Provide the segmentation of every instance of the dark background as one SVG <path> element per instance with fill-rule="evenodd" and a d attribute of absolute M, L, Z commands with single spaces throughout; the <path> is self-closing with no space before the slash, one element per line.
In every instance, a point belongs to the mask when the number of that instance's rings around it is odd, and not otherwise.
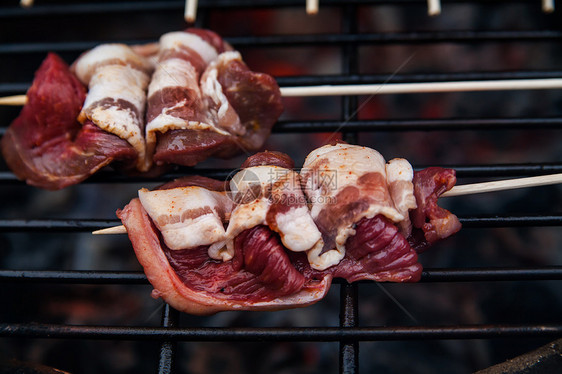
<path fill-rule="evenodd" d="M 425 1 L 357 1 L 357 18 L 350 21 L 360 34 L 381 34 L 381 40 L 357 44 L 358 73 L 374 82 L 431 80 L 479 79 L 489 73 L 498 76 L 562 76 L 562 10 L 544 15 L 538 1 L 443 1 L 441 16 L 427 17 Z M 562 90 L 360 96 L 358 118 L 365 120 L 452 119 L 507 118 L 504 128 L 393 129 L 375 128 L 358 134 L 357 143 L 378 149 L 386 158 L 405 157 L 417 168 L 430 165 L 498 165 L 527 164 L 560 165 L 562 154 L 560 130 L 555 126 L 517 126 L 517 119 L 559 119 L 562 115 Z M 1 2 L 0 11 L 0 96 L 24 93 L 47 51 L 57 51 L 69 64 L 84 50 L 102 42 L 142 43 L 157 40 L 161 34 L 186 28 L 181 1 L 158 2 L 140 1 L 38 1 L 32 9 L 21 9 L 14 0 Z M 506 281 L 490 282 L 395 284 L 362 283 L 359 288 L 359 326 L 415 326 L 485 324 L 534 324 L 562 322 L 562 290 L 560 281 Z M 321 1 L 319 15 L 307 17 L 303 2 L 200 1 L 197 25 L 215 30 L 240 50 L 250 68 L 275 75 L 282 86 L 296 77 L 319 76 L 335 79 L 343 76 L 342 43 L 302 43 L 292 46 L 247 43 L 245 36 L 338 35 L 347 10 L 342 2 Z M 7 282 L 0 287 L 0 323 L 42 323 L 122 326 L 160 326 L 162 302 L 151 298 L 149 285 L 68 285 Z M 361 342 L 360 347 L 360 370 L 365 373 L 469 373 L 524 353 L 554 339 L 536 338 Z M 562 264 L 562 234 L 558 226 L 467 228 L 419 257 L 425 268 L 449 268 L 558 266 Z M 126 236 L 94 237 L 88 233 L 32 232 L 4 232 L 0 234 L 0 268 L 15 270 L 76 270 L 141 271 Z M 270 343 L 182 342 L 178 346 L 177 367 L 181 373 L 338 373 L 338 343 Z M 0 342 L 0 363 L 11 359 L 47 365 L 77 373 L 153 373 L 157 371 L 160 342 L 3 338 Z M 71 218 L 115 219 L 115 210 L 124 206 L 141 187 L 154 187 L 155 181 L 92 181 L 57 192 L 42 191 L 11 180 L 6 167 L 2 164 L 1 220 Z M 326 299 L 309 308 L 279 312 L 228 312 L 209 317 L 180 316 L 180 327 L 314 327 L 339 326 L 339 285 L 335 285 Z M 562 204 L 560 187 L 548 187 L 452 198 L 441 202 L 461 217 L 561 214 Z M 282 122 L 324 120 L 354 123 L 344 112 L 341 97 L 304 99 L 286 98 Z M 308 152 L 336 135 L 329 133 L 274 132 L 265 148 L 287 152 L 300 166 Z M 484 32 L 525 31 L 541 33 L 544 37 L 488 38 Z M 19 112 L 17 107 L 0 107 L 0 128 L 6 128 Z M 236 168 L 244 157 L 226 161 L 208 161 L 198 168 Z M 483 176 L 459 178 L 459 184 L 482 180 Z M 478 38 L 462 39 L 473 31 L 481 32 Z M 410 41 L 392 39 L 401 35 L 411 37 Z M 437 41 L 456 36 L 457 40 Z"/>

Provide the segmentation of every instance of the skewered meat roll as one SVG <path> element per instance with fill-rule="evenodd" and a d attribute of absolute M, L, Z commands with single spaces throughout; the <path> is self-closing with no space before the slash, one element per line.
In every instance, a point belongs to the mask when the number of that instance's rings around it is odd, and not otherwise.
<path fill-rule="evenodd" d="M 127 141 L 138 152 L 137 169 L 144 172 L 150 168 L 151 160 L 147 156 L 144 132 L 145 132 L 144 119 L 146 99 L 146 91 L 152 72 L 153 68 L 150 62 L 127 46 L 122 44 L 105 44 L 96 47 L 79 57 L 73 65 L 73 69 L 81 82 L 90 88 L 78 119 L 82 124 L 91 123 L 110 133 L 114 134 Z"/>
<path fill-rule="evenodd" d="M 236 51 L 213 32 L 200 29 L 189 29 L 184 32 L 174 32 L 163 35 L 160 40 L 160 48 L 157 66 L 148 90 L 147 121 L 146 135 L 148 151 L 156 164 L 168 163 L 192 166 L 211 156 L 226 158 L 245 151 L 256 151 L 263 145 L 282 110 L 280 92 L 276 82 L 271 76 L 250 71 Z"/>
<path fill-rule="evenodd" d="M 130 144 L 115 135 L 105 132 L 91 122 L 85 122 L 83 126 L 76 120 L 86 96 L 86 89 L 70 71 L 66 63 L 57 55 L 50 53 L 42 63 L 35 75 L 32 85 L 27 93 L 27 102 L 20 114 L 9 127 L 2 139 L 2 152 L 7 164 L 19 179 L 25 180 L 28 184 L 47 189 L 56 190 L 82 181 L 103 167 L 117 160 L 124 165 L 136 162 L 137 153 Z"/>
<path fill-rule="evenodd" d="M 322 299 L 329 287 L 332 277 L 328 274 L 309 274 L 306 278 L 301 272 L 302 263 L 293 263 L 286 247 L 305 251 L 321 237 L 318 231 L 314 240 L 314 223 L 310 218 L 299 185 L 288 184 L 288 178 L 298 178 L 298 174 L 286 168 L 286 155 L 276 159 L 277 165 L 255 165 L 257 158 L 271 162 L 271 155 L 262 157 L 258 154 L 250 159 L 246 166 L 230 183 L 236 190 L 228 194 L 238 203 L 230 212 L 233 202 L 225 201 L 225 192 L 213 192 L 224 198 L 203 199 L 199 194 L 204 192 L 198 186 L 196 195 L 194 187 L 176 187 L 171 190 L 139 191 L 140 199 L 133 199 L 118 215 L 126 227 L 137 256 L 155 290 L 153 296 L 160 296 L 177 309 L 193 314 L 208 314 L 223 310 L 274 310 L 308 305 Z M 226 233 L 217 223 L 229 216 L 230 220 Z M 204 229 L 207 216 L 211 216 L 213 230 Z M 292 225 L 286 218 L 297 218 L 298 226 Z M 265 173 L 266 167 L 271 170 L 270 176 Z M 211 235 L 198 235 L 205 230 Z M 225 215 L 216 214 L 221 208 Z M 273 201 L 273 196 L 279 197 L 280 201 Z M 148 193 L 151 201 L 145 202 Z M 309 218 L 300 218 L 301 213 Z M 192 218 L 196 211 L 200 215 Z"/>
<path fill-rule="evenodd" d="M 307 156 L 301 174 L 307 195 L 311 202 L 311 214 L 322 235 L 323 247 L 308 252 L 309 263 L 314 269 L 330 271 L 336 277 L 342 277 L 351 282 L 362 279 L 403 282 L 420 280 L 422 267 L 418 262 L 416 248 L 420 249 L 461 229 L 457 217 L 437 206 L 437 199 L 440 194 L 453 187 L 456 181 L 454 171 L 437 168 L 419 173 L 415 179 L 411 165 L 405 159 L 394 159 L 387 163 L 378 152 L 366 147 L 339 143 L 316 149 Z M 425 234 L 413 236 L 409 211 L 413 212 L 415 231 L 422 229 Z"/>
<path fill-rule="evenodd" d="M 263 145 L 277 119 L 283 110 L 279 87 L 271 76 L 250 71 L 236 51 L 213 32 L 200 29 L 189 29 L 184 32 L 174 32 L 163 35 L 159 43 L 131 47 L 121 44 L 107 44 L 96 47 L 80 56 L 73 64 L 70 71 L 64 62 L 50 55 L 37 73 L 32 87 L 28 93 L 28 104 L 6 133 L 3 148 L 8 165 L 20 179 L 26 179 L 29 184 L 49 189 L 59 189 L 79 182 L 115 160 L 114 166 L 121 170 L 155 174 L 164 170 L 166 164 L 194 165 L 211 156 L 227 158 L 242 152 L 255 151 Z M 85 151 L 92 155 L 91 159 L 83 160 Z M 87 95 L 82 84 L 89 88 Z"/>
<path fill-rule="evenodd" d="M 455 184 L 454 170 L 431 168 L 415 174 L 407 161 L 399 159 L 386 163 L 380 154 L 372 149 L 344 144 L 336 144 L 318 149 L 308 156 L 301 174 L 303 179 L 292 170 L 292 160 L 283 154 L 272 152 L 260 153 L 248 158 L 231 180 L 228 195 L 232 200 L 230 204 L 222 199 L 201 197 L 178 181 L 170 185 L 175 191 L 140 191 L 141 199 L 134 199 L 118 214 L 126 228 L 137 256 L 155 290 L 152 295 L 161 297 L 177 309 L 193 314 L 209 314 L 224 310 L 275 310 L 306 306 L 324 298 L 333 278 L 341 277 L 350 282 L 367 279 L 378 281 L 413 282 L 420 279 L 422 269 L 416 251 L 461 229 L 456 216 L 436 205 L 438 196 Z M 210 180 L 198 178 L 186 183 L 203 186 Z M 303 185 L 309 199 L 309 209 L 302 190 Z M 184 213 L 186 209 L 201 216 L 201 222 L 191 213 Z M 214 189 L 222 189 L 220 182 L 213 182 Z M 199 231 L 209 231 L 210 235 L 200 236 Z M 220 225 L 229 219 L 226 231 Z M 149 193 L 151 201 L 143 201 Z"/>

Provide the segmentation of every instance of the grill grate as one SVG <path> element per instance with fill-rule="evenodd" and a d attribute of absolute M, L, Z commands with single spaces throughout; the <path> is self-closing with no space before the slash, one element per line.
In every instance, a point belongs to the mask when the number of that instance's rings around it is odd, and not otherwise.
<path fill-rule="evenodd" d="M 519 324 L 417 324 L 413 326 L 394 324 L 383 327 L 362 327 L 360 320 L 360 290 L 371 282 L 359 282 L 351 285 L 336 281 L 339 288 L 339 327 L 182 327 L 180 314 L 164 303 L 160 327 L 84 325 L 6 322 L 0 320 L 0 337 L 7 339 L 131 340 L 160 342 L 158 373 L 175 373 L 179 342 L 191 341 L 230 342 L 339 342 L 339 373 L 358 373 L 360 365 L 360 342 L 530 338 L 553 339 L 562 335 L 561 319 Z M 340 53 L 339 73 L 329 74 L 281 76 L 277 80 L 281 86 L 304 85 L 508 79 L 549 78 L 562 76 L 562 71 L 552 67 L 506 71 L 458 71 L 431 73 L 425 71 L 385 74 L 364 72 L 359 57 L 363 48 L 374 45 L 386 47 L 391 46 L 461 45 L 473 48 L 493 44 L 554 44 L 562 40 L 558 13 L 539 18 L 552 26 L 526 30 L 458 30 L 443 28 L 437 30 L 364 32 L 359 30 L 362 11 L 381 6 L 422 10 L 426 1 L 408 0 L 324 0 L 320 6 L 336 12 L 340 23 L 339 32 L 254 35 L 248 32 L 226 38 L 232 45 L 250 52 L 289 48 L 336 48 Z M 4 24 L 0 40 L 0 71 L 17 71 L 21 61 L 27 60 L 26 65 L 36 67 L 44 54 L 50 51 L 62 53 L 71 60 L 81 52 L 102 42 L 96 33 L 80 39 L 50 38 L 30 32 L 24 35 L 10 36 L 6 28 L 18 22 L 33 30 L 34 24 L 47 24 L 50 18 L 98 17 L 103 14 L 148 17 L 154 12 L 172 16 L 175 23 L 163 26 L 167 32 L 173 24 L 179 30 L 183 1 L 137 1 L 76 3 L 63 1 L 38 4 L 28 10 L 14 5 L 0 8 L 0 18 Z M 404 136 L 444 132 L 463 135 L 468 132 L 487 135 L 505 131 L 532 130 L 549 131 L 554 137 L 562 124 L 562 111 L 544 117 L 535 113 L 505 117 L 488 115 L 429 118 L 405 118 L 363 119 L 360 115 L 363 104 L 355 97 L 345 97 L 336 105 L 338 112 L 335 119 L 290 118 L 282 120 L 275 128 L 273 137 L 298 134 L 311 135 L 339 130 L 343 120 L 346 124 L 343 139 L 355 144 L 364 133 L 382 132 Z M 562 281 L 562 265 L 531 264 L 523 266 L 453 266 L 426 268 L 420 284 L 435 283 L 449 285 L 457 283 L 549 281 Z M 7 266 L 0 273 L 0 283 L 24 288 L 39 285 L 148 285 L 147 277 L 139 271 L 62 270 L 30 269 L 14 270 Z M 116 225 L 117 219 L 22 218 L 0 219 L 0 232 L 11 235 L 51 234 L 65 236 Z M 490 230 L 498 228 L 559 227 L 562 222 L 562 214 L 532 211 L 528 213 L 459 214 L 465 230 Z M 521 163 L 453 164 L 460 179 L 525 176 L 562 172 L 562 163 L 551 160 L 525 160 Z M 213 15 L 225 11 L 250 12 L 257 8 L 273 12 L 304 7 L 301 0 L 210 0 L 199 2 L 198 26 L 209 27 Z M 184 174 L 199 174 L 224 179 L 232 172 L 232 168 L 214 167 L 180 168 L 162 177 L 150 179 L 127 178 L 109 171 L 101 172 L 73 190 L 94 188 L 99 185 L 132 186 L 161 182 Z M 22 78 L 14 83 L 9 73 L 0 73 L 0 95 L 23 94 L 31 83 Z M 5 168 L 0 173 L 0 187 L 11 193 L 16 190 L 34 195 Z M 523 3 L 519 1 L 451 0 L 446 5 L 474 6 L 480 8 Z M 5 126 L 18 114 L 8 108 L 0 108 L 0 118 Z M 144 43 L 145 39 L 131 40 L 125 37 L 117 41 L 132 43 Z M 30 78 L 30 71 L 17 74 Z M 560 304 L 553 314 L 560 315 Z"/>

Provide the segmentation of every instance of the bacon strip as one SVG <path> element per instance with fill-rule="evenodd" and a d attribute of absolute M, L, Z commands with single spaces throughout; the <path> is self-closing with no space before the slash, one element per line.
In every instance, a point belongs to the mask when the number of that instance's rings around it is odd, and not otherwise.
<path fill-rule="evenodd" d="M 137 54 L 128 46 L 121 44 L 105 44 L 94 48 L 84 54 L 75 61 L 73 68 L 81 82 L 89 86 L 89 91 L 78 119 L 82 124 L 89 120 L 107 132 L 112 133 L 129 142 L 138 153 L 137 168 L 141 171 L 147 171 L 150 167 L 151 161 L 147 156 L 144 135 L 144 113 L 146 98 L 146 92 L 153 66 L 141 56 Z"/>
<path fill-rule="evenodd" d="M 386 164 L 384 158 L 375 150 L 365 147 L 340 143 L 333 145 L 328 145 L 317 149 L 310 153 L 305 160 L 301 174 L 305 187 L 305 191 L 311 203 L 311 214 L 322 235 L 324 246 L 308 252 L 309 261 L 312 267 L 318 270 L 323 270 L 340 262 L 345 257 L 345 244 L 348 238 L 355 233 L 353 225 L 363 218 L 371 218 L 380 214 L 395 222 L 403 221 L 405 217 L 396 208 L 391 196 L 386 177 Z M 393 194 L 400 194 L 397 190 Z"/>
<path fill-rule="evenodd" d="M 189 249 L 204 246 L 209 246 L 209 256 L 214 259 L 230 260 L 224 249 L 226 237 L 224 228 L 225 216 L 230 214 L 232 207 L 232 201 L 222 192 L 211 191 L 202 187 L 190 186 L 151 191 L 144 189 L 139 190 L 139 198 L 143 206 L 161 233 L 166 244 L 171 250 Z"/>

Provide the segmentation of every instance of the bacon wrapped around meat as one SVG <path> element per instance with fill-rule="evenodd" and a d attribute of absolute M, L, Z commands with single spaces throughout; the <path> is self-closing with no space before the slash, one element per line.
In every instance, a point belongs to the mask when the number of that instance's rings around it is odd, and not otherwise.
<path fill-rule="evenodd" d="M 139 199 L 133 199 L 118 215 L 126 227 L 137 256 L 154 288 L 153 296 L 160 297 L 177 309 L 193 314 L 208 314 L 224 310 L 275 310 L 306 306 L 324 298 L 333 278 L 339 277 L 351 282 L 368 279 L 377 281 L 412 282 L 419 280 L 422 268 L 416 251 L 461 229 L 457 217 L 436 205 L 438 196 L 455 184 L 454 171 L 438 168 L 431 168 L 415 174 L 406 160 L 399 159 L 386 163 L 380 154 L 372 149 L 344 144 L 321 147 L 309 155 L 300 175 L 293 171 L 293 162 L 287 155 L 273 152 L 258 153 L 248 159 L 230 181 L 230 191 L 225 192 L 220 182 L 202 178 L 174 182 L 161 191 L 139 190 Z"/>
<path fill-rule="evenodd" d="M 283 155 L 273 156 L 269 154 L 262 156 L 258 154 L 246 162 L 248 166 L 237 174 L 230 183 L 234 190 L 228 193 L 210 191 L 200 187 L 176 187 L 169 190 L 139 191 L 139 199 L 132 200 L 118 215 L 126 227 L 137 256 L 155 290 L 153 296 L 160 296 L 177 309 L 193 314 L 208 314 L 223 310 L 273 310 L 306 306 L 323 298 L 331 283 L 332 275 L 308 272 L 307 277 L 301 272 L 306 263 L 293 264 L 291 251 L 306 251 L 318 242 L 320 235 L 310 216 L 298 180 L 298 174 L 287 168 L 292 166 L 292 161 Z M 219 223 L 225 223 L 226 216 L 231 219 L 226 230 Z M 267 165 L 258 165 L 259 159 L 266 160 Z M 271 165 L 273 158 L 278 165 Z"/>
<path fill-rule="evenodd" d="M 416 179 L 410 164 L 404 159 L 394 159 L 387 163 L 378 152 L 366 147 L 340 143 L 317 148 L 307 156 L 301 174 L 311 205 L 311 214 L 322 234 L 323 246 L 308 252 L 309 263 L 314 269 L 330 271 L 336 277 L 342 277 L 351 282 L 363 279 L 400 282 L 420 280 L 422 267 L 418 262 L 416 247 L 421 247 L 419 236 L 413 237 L 409 212 L 413 212 L 415 230 L 423 228 L 427 238 L 421 237 L 424 241 L 434 243 L 438 238 L 444 238 L 461 229 L 457 217 L 442 208 L 437 209 L 437 197 L 455 184 L 454 171 L 436 168 L 429 173 L 425 172 L 417 173 Z M 433 183 L 427 182 L 430 175 Z M 447 225 L 439 224 L 448 221 Z"/>
<path fill-rule="evenodd" d="M 226 158 L 245 151 L 256 151 L 263 145 L 282 110 L 280 91 L 276 81 L 269 75 L 250 71 L 236 51 L 212 31 L 191 28 L 183 32 L 170 32 L 161 37 L 157 66 L 148 90 L 146 139 L 148 151 L 156 164 L 176 164 L 192 166 L 211 156 Z"/>
<path fill-rule="evenodd" d="M 148 171 L 151 165 L 151 161 L 147 156 L 145 140 L 145 132 L 144 119 L 146 99 L 146 90 L 151 77 L 153 67 L 151 63 L 128 46 L 121 44 L 102 44 L 85 53 L 76 60 L 72 67 L 80 81 L 90 88 L 78 119 L 83 124 L 92 123 L 104 130 L 126 140 L 138 153 L 136 168 L 142 171 Z"/>

